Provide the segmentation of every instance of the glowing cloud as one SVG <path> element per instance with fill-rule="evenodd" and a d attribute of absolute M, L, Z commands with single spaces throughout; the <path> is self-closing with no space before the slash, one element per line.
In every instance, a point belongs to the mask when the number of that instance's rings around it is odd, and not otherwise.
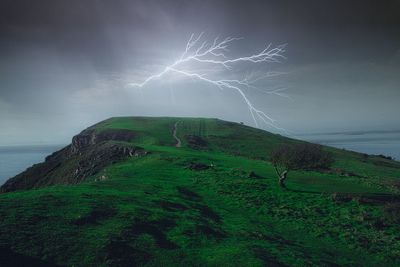
<path fill-rule="evenodd" d="M 285 45 L 281 45 L 274 47 L 269 43 L 264 49 L 257 53 L 241 57 L 229 57 L 227 52 L 230 44 L 243 38 L 236 38 L 228 37 L 224 39 L 215 38 L 213 42 L 203 41 L 203 32 L 197 36 L 192 34 L 181 57 L 171 64 L 167 66 L 160 72 L 150 75 L 143 81 L 139 83 L 129 83 L 130 86 L 143 88 L 151 81 L 162 78 L 165 74 L 174 73 L 191 78 L 213 85 L 221 90 L 225 88 L 237 91 L 246 104 L 248 108 L 256 126 L 259 127 L 258 120 L 279 130 L 286 132 L 283 128 L 277 126 L 274 119 L 261 110 L 255 107 L 249 99 L 245 92 L 246 89 L 261 89 L 256 87 L 254 83 L 260 80 L 281 74 L 277 72 L 269 72 L 249 75 L 245 75 L 244 79 L 226 79 L 228 78 L 218 79 L 213 78 L 208 73 L 217 71 L 216 67 L 220 67 L 231 74 L 236 75 L 235 68 L 240 64 L 248 63 L 253 64 L 259 64 L 278 63 L 285 58 L 283 54 L 285 51 Z M 283 97 L 289 97 L 284 92 L 285 88 L 280 87 L 269 90 L 262 90 L 263 92 Z M 200 64 L 204 67 L 202 70 L 192 67 Z"/>

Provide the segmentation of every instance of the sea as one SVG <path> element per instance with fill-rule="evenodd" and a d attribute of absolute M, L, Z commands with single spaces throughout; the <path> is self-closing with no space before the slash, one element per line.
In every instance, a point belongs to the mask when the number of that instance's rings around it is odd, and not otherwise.
<path fill-rule="evenodd" d="M 314 134 L 309 134 L 297 135 L 297 138 L 315 143 L 359 152 L 369 154 L 389 156 L 396 160 L 400 161 L 400 131 L 370 131 L 366 132 L 360 131 L 356 131 L 352 132 L 338 132 Z"/>
<path fill-rule="evenodd" d="M 60 149 L 66 145 L 18 145 L 16 146 L 0 146 L 0 186 L 8 179 L 18 174 L 34 164 L 42 162 L 45 160 L 45 157 Z"/>
<path fill-rule="evenodd" d="M 373 132 L 349 132 L 327 133 L 319 133 L 296 135 L 296 138 L 312 142 L 344 149 L 370 154 L 389 156 L 400 161 L 400 131 L 377 131 Z M 66 145 L 35 145 L 27 146 L 23 145 L 15 146 L 0 146 L 0 186 L 8 179 L 23 171 L 34 164 L 39 163 L 44 161 L 45 157 L 60 149 Z"/>

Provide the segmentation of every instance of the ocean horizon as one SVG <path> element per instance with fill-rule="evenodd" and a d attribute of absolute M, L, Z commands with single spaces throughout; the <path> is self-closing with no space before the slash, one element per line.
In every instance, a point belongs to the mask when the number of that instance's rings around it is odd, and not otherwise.
<path fill-rule="evenodd" d="M 389 156 L 396 160 L 400 160 L 400 131 L 353 131 L 351 132 L 345 132 L 310 134 L 299 135 L 300 139 L 311 142 L 343 149 L 345 149 L 368 154 Z"/>
<path fill-rule="evenodd" d="M 0 185 L 10 178 L 22 172 L 34 164 L 36 164 L 44 161 L 47 156 L 60 149 L 66 145 L 20 145 L 4 146 L 0 146 Z"/>

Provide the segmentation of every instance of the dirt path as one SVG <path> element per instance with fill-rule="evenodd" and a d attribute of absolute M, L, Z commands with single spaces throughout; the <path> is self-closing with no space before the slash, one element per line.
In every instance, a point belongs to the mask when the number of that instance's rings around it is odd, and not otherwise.
<path fill-rule="evenodd" d="M 176 133 L 177 135 L 177 129 L 178 123 L 177 121 L 174 125 L 173 134 L 174 139 L 178 142 L 174 145 L 177 147 L 181 147 L 181 140 L 177 137 Z"/>

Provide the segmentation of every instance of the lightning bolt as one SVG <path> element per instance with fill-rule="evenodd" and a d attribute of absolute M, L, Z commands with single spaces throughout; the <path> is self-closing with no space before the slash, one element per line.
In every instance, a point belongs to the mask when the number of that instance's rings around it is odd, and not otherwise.
<path fill-rule="evenodd" d="M 237 91 L 246 104 L 249 110 L 256 127 L 259 127 L 258 120 L 274 128 L 287 133 L 286 130 L 276 125 L 275 120 L 261 110 L 255 107 L 249 99 L 245 92 L 246 89 L 257 89 L 269 94 L 285 97 L 290 97 L 282 91 L 287 89 L 282 87 L 269 90 L 262 90 L 253 85 L 256 81 L 282 74 L 278 72 L 267 72 L 266 74 L 253 77 L 248 76 L 243 79 L 214 79 L 208 76 L 206 71 L 192 70 L 185 68 L 185 63 L 196 63 L 211 67 L 206 70 L 215 70 L 215 67 L 221 67 L 227 71 L 233 72 L 235 66 L 241 63 L 259 64 L 264 63 L 278 63 L 285 58 L 283 54 L 285 51 L 285 44 L 274 47 L 270 44 L 258 53 L 241 57 L 227 57 L 228 47 L 235 41 L 243 38 L 238 38 L 228 37 L 224 39 L 215 38 L 212 42 L 202 41 L 204 33 L 197 35 L 192 34 L 187 42 L 185 50 L 178 60 L 167 66 L 160 72 L 149 76 L 140 83 L 128 83 L 129 86 L 142 88 L 152 81 L 160 78 L 169 73 L 175 73 L 189 78 L 193 78 L 212 85 L 222 90 L 225 88 Z"/>

